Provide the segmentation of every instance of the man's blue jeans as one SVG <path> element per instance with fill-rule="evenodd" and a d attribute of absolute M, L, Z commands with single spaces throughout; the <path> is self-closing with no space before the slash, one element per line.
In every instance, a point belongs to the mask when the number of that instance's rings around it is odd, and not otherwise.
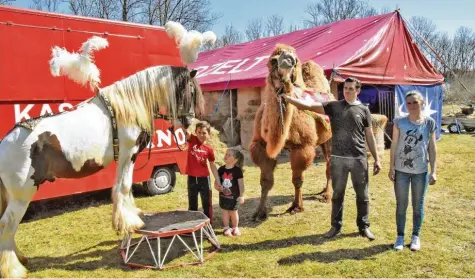
<path fill-rule="evenodd" d="M 419 236 L 419 234 L 424 215 L 424 200 L 425 194 L 428 184 L 428 173 L 414 174 L 397 171 L 395 171 L 395 180 L 394 187 L 397 204 L 396 211 L 396 216 L 397 232 L 398 236 L 404 236 L 406 217 L 406 211 L 408 206 L 409 186 L 411 186 L 411 190 L 413 213 L 413 230 L 412 235 Z"/>

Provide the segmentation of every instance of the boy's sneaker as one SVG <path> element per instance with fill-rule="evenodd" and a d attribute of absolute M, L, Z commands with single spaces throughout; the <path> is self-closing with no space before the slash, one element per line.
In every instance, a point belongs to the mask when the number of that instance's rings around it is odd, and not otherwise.
<path fill-rule="evenodd" d="M 226 236 L 232 236 L 233 234 L 233 232 L 231 228 L 227 228 L 223 230 L 225 231 L 222 233 Z"/>
<path fill-rule="evenodd" d="M 413 251 L 419 251 L 421 247 L 420 246 L 420 240 L 419 236 L 415 236 L 413 235 L 411 239 L 410 250 Z"/>
<path fill-rule="evenodd" d="M 396 242 L 395 243 L 393 247 L 394 249 L 398 251 L 403 250 L 404 246 L 404 236 L 397 236 Z"/>
<path fill-rule="evenodd" d="M 237 228 L 233 228 L 232 233 L 234 236 L 240 236 L 241 234 L 240 230 L 238 229 L 240 228 L 235 227 Z"/>

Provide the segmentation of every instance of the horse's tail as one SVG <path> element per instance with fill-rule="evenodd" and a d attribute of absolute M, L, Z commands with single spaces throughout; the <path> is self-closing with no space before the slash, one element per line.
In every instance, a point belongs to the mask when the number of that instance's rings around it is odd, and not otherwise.
<path fill-rule="evenodd" d="M 6 189 L 0 177 L 0 218 L 2 217 L 6 209 L 7 205 L 7 194 Z"/>

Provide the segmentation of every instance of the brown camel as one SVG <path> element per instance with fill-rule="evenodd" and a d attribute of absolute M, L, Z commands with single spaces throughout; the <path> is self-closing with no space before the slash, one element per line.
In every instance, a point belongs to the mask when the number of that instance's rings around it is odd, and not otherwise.
<path fill-rule="evenodd" d="M 293 203 L 286 212 L 295 213 L 303 210 L 303 202 L 301 188 L 303 184 L 303 173 L 313 162 L 315 155 L 315 147 L 326 142 L 322 147 L 327 163 L 327 183 L 323 192 L 326 199 L 330 199 L 329 146 L 328 142 L 332 136 L 329 124 L 323 115 L 297 109 L 292 105 L 283 103 L 278 94 L 302 95 L 307 89 L 302 76 L 302 65 L 297 56 L 295 49 L 287 45 L 277 44 L 269 59 L 267 66 L 269 70 L 266 86 L 264 90 L 264 101 L 257 111 L 254 124 L 254 135 L 249 148 L 253 162 L 261 168 L 261 198 L 259 206 L 253 217 L 257 219 L 267 219 L 267 202 L 268 192 L 272 189 L 274 182 L 274 170 L 276 166 L 276 158 L 283 148 L 287 148 L 291 150 L 290 160 L 292 172 L 292 181 L 295 191 L 295 197 Z M 318 79 L 322 85 L 325 78 L 321 70 L 321 78 L 311 76 L 317 73 L 318 68 L 315 63 L 306 63 L 306 80 L 310 87 L 317 87 Z M 312 93 L 318 98 L 320 94 Z"/>

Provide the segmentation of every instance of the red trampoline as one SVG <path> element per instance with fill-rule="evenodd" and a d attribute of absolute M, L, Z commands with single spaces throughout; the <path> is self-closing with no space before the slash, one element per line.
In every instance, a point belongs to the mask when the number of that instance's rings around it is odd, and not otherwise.
<path fill-rule="evenodd" d="M 218 240 L 210 223 L 210 219 L 201 212 L 195 211 L 174 211 L 154 214 L 145 214 L 144 220 L 145 227 L 129 235 L 122 240 L 121 248 L 121 252 L 124 263 L 132 267 L 160 269 L 193 264 L 200 264 L 211 257 L 220 247 Z M 168 256 L 170 251 L 177 243 L 181 243 L 194 257 L 194 261 L 171 265 L 165 265 Z M 203 239 L 207 239 L 211 245 L 210 251 L 208 255 L 204 257 Z M 140 264 L 139 261 L 138 251 L 146 250 L 145 257 L 142 255 Z"/>

